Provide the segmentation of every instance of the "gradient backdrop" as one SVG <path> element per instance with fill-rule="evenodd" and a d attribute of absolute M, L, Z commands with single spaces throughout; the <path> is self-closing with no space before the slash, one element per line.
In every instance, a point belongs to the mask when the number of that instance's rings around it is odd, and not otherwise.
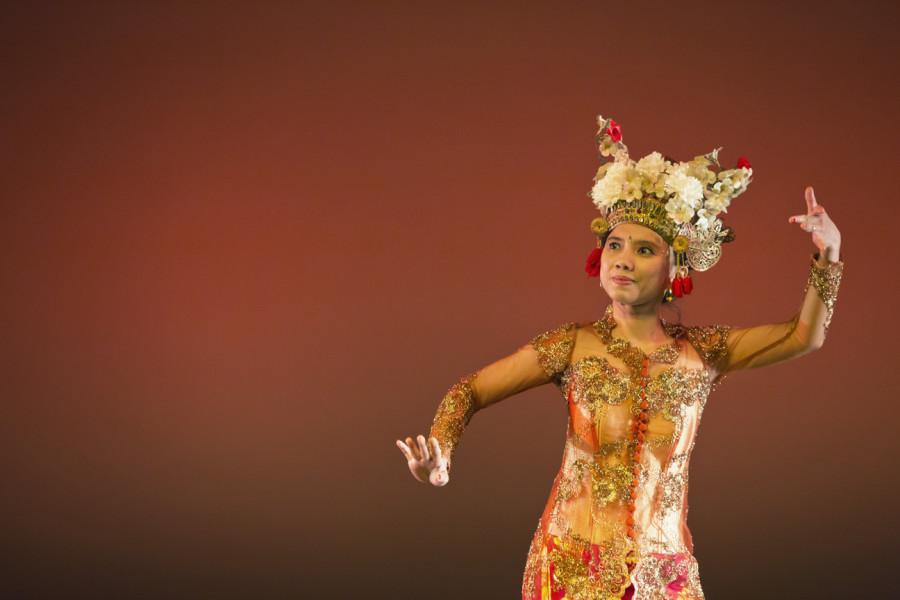
<path fill-rule="evenodd" d="M 598 319 L 608 300 L 582 267 L 594 240 L 587 226 L 597 212 L 586 196 L 598 163 L 594 138 L 596 114 L 616 118 L 634 157 L 658 150 L 683 160 L 721 146 L 724 165 L 746 154 L 754 167 L 754 182 L 725 217 L 738 236 L 715 269 L 695 276 L 695 292 L 680 302 L 685 323 L 745 326 L 788 319 L 799 308 L 813 244 L 787 217 L 806 212 L 802 188 L 810 183 L 841 230 L 847 270 L 825 348 L 781 366 L 733 374 L 709 401 L 692 464 L 690 523 L 708 599 L 885 597 L 898 592 L 895 539 L 898 528 L 897 232 L 898 44 L 896 3 L 623 2 L 331 3 L 172 2 L 7 3 L 2 16 L 2 352 L 0 456 L 4 555 L 0 597 L 516 598 L 531 536 L 560 463 L 566 423 L 564 404 L 551 385 L 528 391 L 476 415 L 463 438 L 450 486 L 438 490 L 414 481 L 394 441 L 427 431 L 441 396 L 458 377 L 510 353 L 535 334 L 567 321 Z"/>

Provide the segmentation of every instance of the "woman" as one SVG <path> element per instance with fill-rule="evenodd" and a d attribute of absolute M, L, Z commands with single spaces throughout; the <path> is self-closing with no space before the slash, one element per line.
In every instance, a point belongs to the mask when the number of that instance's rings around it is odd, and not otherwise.
<path fill-rule="evenodd" d="M 598 116 L 600 153 L 615 158 L 599 168 L 591 195 L 603 214 L 590 224 L 599 241 L 587 262 L 588 275 L 597 276 L 611 301 L 601 319 L 590 323 L 570 322 L 536 336 L 512 354 L 462 378 L 450 388 L 440 404 L 429 435 L 397 442 L 415 479 L 437 486 L 447 485 L 453 455 L 464 428 L 475 412 L 529 388 L 552 382 L 566 399 L 569 419 L 562 463 L 528 551 L 522 586 L 522 599 L 704 599 L 687 519 L 688 465 L 706 399 L 729 372 L 780 363 L 822 347 L 832 315 L 843 267 L 840 257 L 841 235 L 810 187 L 805 189 L 807 212 L 788 218 L 809 233 L 816 248 L 799 312 L 784 322 L 741 329 L 725 325 L 687 326 L 660 318 L 661 305 L 693 291 L 690 270 L 703 271 L 716 264 L 723 244 L 735 238 L 717 217 L 751 182 L 750 162 L 742 157 L 735 169 L 712 172 L 719 149 L 685 163 L 675 163 L 654 152 L 635 163 L 629 158 L 616 122 Z"/>

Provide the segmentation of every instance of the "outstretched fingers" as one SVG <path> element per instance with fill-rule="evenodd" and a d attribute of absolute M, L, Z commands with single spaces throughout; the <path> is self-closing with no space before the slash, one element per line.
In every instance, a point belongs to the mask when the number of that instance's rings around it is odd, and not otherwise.
<path fill-rule="evenodd" d="M 812 186 L 805 187 L 805 197 L 807 209 L 807 213 L 792 215 L 788 218 L 789 223 L 798 223 L 805 232 L 813 231 L 814 226 L 819 226 L 821 217 L 825 215 L 825 208 L 817 202 L 814 190 Z"/>
<path fill-rule="evenodd" d="M 807 232 L 811 231 L 814 223 L 812 219 L 815 215 L 794 215 L 789 218 L 789 222 L 794 223 L 799 223 L 802 230 L 807 231 Z"/>
<path fill-rule="evenodd" d="M 430 460 L 430 454 L 426 444 L 426 441 L 424 436 L 420 434 L 417 437 L 417 441 L 418 445 L 421 455 L 422 460 L 426 462 Z"/>
<path fill-rule="evenodd" d="M 407 444 L 400 440 L 396 440 L 396 444 L 400 449 L 407 461 L 411 461 L 415 458 L 411 449 Z"/>
<path fill-rule="evenodd" d="M 406 444 L 405 444 L 410 451 L 414 460 L 420 460 L 421 458 L 419 454 L 419 450 L 418 446 L 415 442 L 412 437 L 407 437 L 406 440 Z"/>

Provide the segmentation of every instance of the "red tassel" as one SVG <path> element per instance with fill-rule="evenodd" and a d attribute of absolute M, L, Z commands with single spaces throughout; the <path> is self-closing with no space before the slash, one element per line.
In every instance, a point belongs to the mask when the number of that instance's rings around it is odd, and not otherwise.
<path fill-rule="evenodd" d="M 672 285 L 672 292 L 675 297 L 682 297 L 682 285 L 681 276 L 679 275 L 673 280 Z"/>
<path fill-rule="evenodd" d="M 683 290 L 685 294 L 689 294 L 691 293 L 693 288 L 691 276 L 689 275 L 684 278 Z"/>
<path fill-rule="evenodd" d="M 595 247 L 589 255 L 586 261 L 585 270 L 589 277 L 595 277 L 600 274 L 601 259 L 603 248 L 601 247 Z"/>

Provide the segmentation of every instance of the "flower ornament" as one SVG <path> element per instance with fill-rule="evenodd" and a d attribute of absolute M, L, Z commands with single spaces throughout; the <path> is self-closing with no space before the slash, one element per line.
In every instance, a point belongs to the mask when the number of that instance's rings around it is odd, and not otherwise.
<path fill-rule="evenodd" d="M 586 261 L 585 270 L 590 277 L 594 277 L 599 276 L 600 272 L 603 248 L 599 244 L 598 247 L 594 248 L 589 255 Z"/>
<path fill-rule="evenodd" d="M 610 119 L 606 131 L 607 133 L 614 142 L 619 142 L 622 138 L 621 127 L 614 120 Z"/>
<path fill-rule="evenodd" d="M 614 120 L 598 116 L 597 139 L 602 157 L 613 156 L 613 161 L 601 165 L 595 177 L 595 183 L 589 195 L 598 209 L 607 210 L 620 201 L 633 201 L 648 197 L 656 198 L 663 203 L 670 218 L 678 224 L 701 222 L 701 228 L 709 228 L 720 213 L 725 212 L 733 199 L 745 191 L 752 180 L 752 167 L 747 156 L 740 156 L 734 169 L 714 171 L 713 166 L 721 168 L 718 158 L 720 147 L 704 155 L 694 157 L 691 161 L 674 163 L 664 159 L 659 152 L 652 152 L 637 161 L 632 160 L 623 141 L 621 126 Z"/>

